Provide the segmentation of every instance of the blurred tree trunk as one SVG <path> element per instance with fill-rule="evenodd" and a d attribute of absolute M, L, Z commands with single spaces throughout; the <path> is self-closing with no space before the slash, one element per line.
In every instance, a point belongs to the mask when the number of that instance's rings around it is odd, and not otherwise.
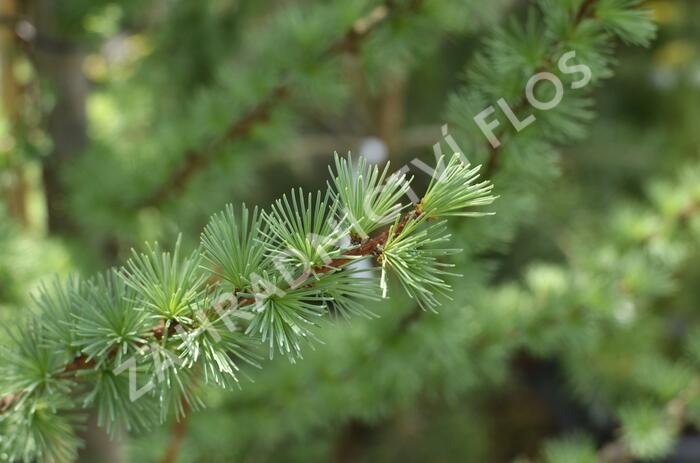
<path fill-rule="evenodd" d="M 65 36 L 58 23 L 58 7 L 61 0 L 35 0 L 34 5 L 37 33 L 35 48 L 35 56 L 40 78 L 48 84 L 55 100 L 54 105 L 47 117 L 47 130 L 52 140 L 52 150 L 43 165 L 43 178 L 48 216 L 48 226 L 50 233 L 67 234 L 75 231 L 75 225 L 66 207 L 66 192 L 62 180 L 63 172 L 71 167 L 71 163 L 84 149 L 87 141 L 86 122 L 86 99 L 88 92 L 88 83 L 82 71 L 83 54 L 78 47 Z"/>
<path fill-rule="evenodd" d="M 14 65 L 17 51 L 19 47 L 18 39 L 12 27 L 2 27 L 0 31 L 0 80 L 2 88 L 2 101 L 3 115 L 7 120 L 11 137 L 15 137 L 14 143 L 15 147 L 19 142 L 16 138 L 16 131 L 21 115 L 21 89 L 17 82 L 14 72 Z M 8 161 L 8 177 L 3 194 L 9 216 L 25 227 L 28 225 L 27 202 L 27 184 L 22 160 L 10 152 Z M 18 16 L 18 7 L 17 0 L 0 0 L 0 17 L 11 19 Z"/>

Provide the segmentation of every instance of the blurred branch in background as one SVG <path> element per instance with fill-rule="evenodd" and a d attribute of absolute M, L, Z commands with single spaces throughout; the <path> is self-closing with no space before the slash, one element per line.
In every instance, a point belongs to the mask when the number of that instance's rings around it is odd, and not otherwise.
<path fill-rule="evenodd" d="M 186 401 L 182 400 L 182 406 L 185 411 L 184 416 L 178 418 L 171 428 L 170 433 L 170 439 L 160 463 L 177 463 L 183 443 L 186 437 L 188 426 L 187 421 L 190 413 L 189 406 Z"/>
<path fill-rule="evenodd" d="M 190 178 L 208 165 L 210 158 L 220 152 L 223 145 L 245 136 L 258 124 L 266 121 L 270 116 L 270 112 L 283 103 L 294 90 L 292 84 L 282 83 L 277 86 L 259 103 L 239 119 L 233 121 L 223 135 L 209 143 L 206 147 L 200 150 L 191 150 L 185 156 L 180 167 L 175 170 L 156 191 L 145 199 L 140 206 L 158 206 L 175 194 L 182 190 Z M 420 6 L 423 0 L 413 0 L 409 6 L 405 7 L 394 1 L 390 1 L 373 9 L 364 17 L 358 19 L 343 36 L 339 41 L 333 44 L 316 59 L 310 58 L 312 62 L 319 60 L 329 60 L 343 53 L 356 53 L 362 41 L 392 15 L 414 13 Z M 282 78 L 282 82 L 288 79 Z"/>
<path fill-rule="evenodd" d="M 363 144 L 367 141 L 369 137 L 349 134 L 320 134 L 309 133 L 296 138 L 289 147 L 289 151 L 282 154 L 278 153 L 267 153 L 260 165 L 280 163 L 285 162 L 290 158 L 301 161 L 321 161 L 328 158 L 339 146 L 348 147 L 352 153 L 359 153 Z M 396 139 L 395 149 L 404 152 L 411 152 L 430 149 L 441 136 L 441 127 L 437 125 L 426 125 L 424 126 L 408 127 L 401 131 Z"/>

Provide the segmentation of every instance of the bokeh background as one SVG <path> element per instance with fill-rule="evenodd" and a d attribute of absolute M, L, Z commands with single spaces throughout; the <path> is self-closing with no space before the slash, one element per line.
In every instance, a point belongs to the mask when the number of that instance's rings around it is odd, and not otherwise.
<path fill-rule="evenodd" d="M 688 409 L 677 441 L 656 426 L 653 414 L 675 399 L 700 371 L 700 252 L 700 50 L 700 2 L 693 0 L 646 1 L 659 25 L 658 39 L 647 49 L 620 45 L 615 76 L 595 88 L 596 114 L 584 139 L 560 142 L 556 166 L 561 175 L 544 185 L 524 185 L 529 216 L 481 252 L 489 290 L 462 285 L 440 313 L 414 315 L 412 302 L 398 292 L 375 308 L 382 318 L 324 325 L 319 335 L 323 342 L 293 366 L 285 359 L 266 362 L 264 370 L 250 370 L 239 391 L 206 391 L 207 410 L 192 414 L 185 423 L 169 423 L 145 435 L 127 435 L 113 443 L 94 430 L 87 431 L 83 461 L 259 462 L 264 461 L 425 461 L 498 462 L 551 457 L 576 441 L 597 449 L 618 438 L 619 420 L 629 402 L 646 404 L 627 413 L 648 414 L 648 439 L 671 440 L 669 462 L 700 462 L 699 407 Z M 470 1 L 435 16 L 398 18 L 326 62 L 317 58 L 326 45 L 321 39 L 345 30 L 369 2 L 306 0 L 0 0 L 0 321 L 8 326 L 31 310 L 31 294 L 39 281 L 52 275 L 91 274 L 124 262 L 131 248 L 153 240 L 172 245 L 180 232 L 187 246 L 193 248 L 208 217 L 229 202 L 265 205 L 293 186 L 324 188 L 333 152 L 361 154 L 380 164 L 389 160 L 398 167 L 416 158 L 433 164 L 433 144 L 443 142 L 449 96 L 458 91 L 483 39 L 511 18 L 522 21 L 531 2 L 510 0 Z M 475 241 L 467 223 L 454 230 L 463 248 Z M 256 124 L 230 125 L 253 110 L 259 111 Z M 460 273 L 472 272 L 473 262 L 457 262 Z M 294 81 L 294 92 L 279 83 Z"/>

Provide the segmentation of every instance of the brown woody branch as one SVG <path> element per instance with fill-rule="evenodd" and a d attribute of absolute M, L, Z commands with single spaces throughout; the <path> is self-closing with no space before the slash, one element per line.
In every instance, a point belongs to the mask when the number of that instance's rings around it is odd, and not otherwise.
<path fill-rule="evenodd" d="M 593 11 L 593 7 L 597 0 L 585 0 L 581 5 L 576 15 L 575 20 L 576 25 L 580 24 L 583 20 L 589 17 L 593 17 L 594 12 Z"/>
<path fill-rule="evenodd" d="M 13 406 L 21 397 L 17 394 L 8 394 L 0 399 L 0 413 L 3 413 Z"/>

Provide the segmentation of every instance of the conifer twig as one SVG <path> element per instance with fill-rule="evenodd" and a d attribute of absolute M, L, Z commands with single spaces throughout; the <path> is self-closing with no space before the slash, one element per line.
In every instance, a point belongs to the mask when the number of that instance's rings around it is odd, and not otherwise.
<path fill-rule="evenodd" d="M 594 16 L 594 9 L 595 3 L 599 0 L 585 0 L 578 9 L 575 15 L 573 24 L 576 28 L 586 19 Z M 491 178 L 493 175 L 500 159 L 501 147 L 494 147 L 489 143 L 489 152 L 485 166 L 485 170 L 484 174 L 486 178 Z M 514 114 L 518 113 L 527 106 L 527 99 L 524 95 L 512 109 Z M 552 61 L 552 57 L 548 57 L 542 65 L 540 70 L 543 70 Z"/>
<path fill-rule="evenodd" d="M 685 389 L 667 404 L 665 411 L 667 426 L 675 433 L 680 432 L 685 425 L 687 420 L 687 415 L 690 404 L 700 393 L 700 377 L 694 377 Z M 598 452 L 598 458 L 601 463 L 628 463 L 634 461 L 635 456 L 621 436 L 617 439 L 602 446 Z"/>
<path fill-rule="evenodd" d="M 254 315 L 245 334 L 262 330 L 262 341 L 269 340 L 272 353 L 276 333 L 278 349 L 299 354 L 300 346 L 279 323 L 270 329 L 265 318 L 276 310 L 290 310 L 289 305 L 276 308 L 273 304 L 292 304 L 297 300 L 300 313 L 321 308 L 306 302 L 315 292 L 323 297 L 322 301 L 333 300 L 340 311 L 363 313 L 362 309 L 348 299 L 376 300 L 375 296 L 360 292 L 349 282 L 355 278 L 349 273 L 341 273 L 344 267 L 358 258 L 373 257 L 382 263 L 382 283 L 387 267 L 395 272 L 406 290 L 425 309 L 439 304 L 433 294 L 443 294 L 451 288 L 440 277 L 448 274 L 435 259 L 455 252 L 435 246 L 449 239 L 444 233 L 444 221 L 428 224 L 428 219 L 462 216 L 472 217 L 485 215 L 471 208 L 491 204 L 495 199 L 490 181 L 477 182 L 479 169 L 463 164 L 459 155 L 454 154 L 440 172 L 435 173 L 421 201 L 405 212 L 400 199 L 410 186 L 404 175 L 386 177 L 388 164 L 382 174 L 363 160 L 356 165 L 362 174 L 356 177 L 353 163 L 336 157 L 336 172 L 331 171 L 337 193 L 331 194 L 331 183 L 325 197 L 335 205 L 321 202 L 320 191 L 314 208 L 310 195 L 306 201 L 302 192 L 292 198 L 293 209 L 286 195 L 262 216 L 268 226 L 263 233 L 269 240 L 268 256 L 275 253 L 278 246 L 305 254 L 304 266 L 294 265 L 291 270 L 300 274 L 282 287 L 280 279 L 268 279 L 264 292 L 257 288 L 257 279 L 249 277 L 230 288 L 222 308 L 205 294 L 205 281 L 211 285 L 211 280 L 232 282 L 234 277 L 209 269 L 209 278 L 204 274 L 195 274 L 201 267 L 196 259 L 181 259 L 178 244 L 173 255 L 162 253 L 159 246 L 149 247 L 150 255 L 136 254 L 115 278 L 136 291 L 145 288 L 145 304 L 156 309 L 160 322 L 154 327 L 144 329 L 132 324 L 128 335 L 120 328 L 116 341 L 108 342 L 102 350 L 84 348 L 56 374 L 55 379 L 82 381 L 86 376 L 76 372 L 97 369 L 107 361 L 125 353 L 121 340 L 128 338 L 134 350 L 155 344 L 164 345 L 174 335 L 201 335 L 204 321 L 195 321 L 200 315 L 189 317 L 182 312 L 197 304 L 204 312 L 201 317 L 222 320 L 226 317 L 221 310 L 231 311 L 255 305 Z M 126 306 L 118 307 L 120 319 L 138 312 L 127 295 L 119 291 L 119 283 L 101 279 L 84 286 L 84 294 L 65 295 L 58 287 L 59 307 L 53 306 L 45 295 L 39 298 L 45 310 L 59 312 L 77 321 L 74 330 L 90 328 L 90 318 L 74 317 L 72 302 L 86 301 L 87 294 L 117 293 Z M 234 241 L 245 246 L 259 246 L 260 217 L 255 211 L 251 223 L 252 237 L 234 222 L 224 222 L 227 216 L 215 215 L 203 234 L 203 244 L 206 250 L 231 257 L 218 246 Z M 98 299 L 88 304 L 91 310 L 97 310 L 102 320 L 116 306 L 112 299 Z M 11 409 L 27 389 L 20 383 L 3 402 L 3 411 Z M 309 237 L 326 236 L 326 251 L 316 255 Z M 245 266 L 264 266 L 248 248 L 241 256 Z M 354 214 L 361 203 L 364 215 L 369 204 L 374 212 L 365 216 L 353 215 L 356 222 L 348 220 L 348 214 Z M 338 244 L 341 237 L 355 236 L 350 249 Z M 337 218 L 339 204 L 344 208 L 340 224 L 330 225 Z M 358 194 L 366 194 L 372 201 L 355 202 Z M 174 296 L 163 299 L 163 288 L 174 291 Z M 295 334 L 302 337 L 305 333 L 294 323 Z M 404 270 L 414 264 L 415 277 Z M 366 230 L 363 240 L 357 233 L 360 226 Z M 262 301 L 269 309 L 266 313 L 258 304 Z M 268 293 L 270 284 L 276 287 L 272 294 Z M 249 216 L 245 207 L 242 212 L 247 221 Z M 61 330 L 67 323 L 57 322 Z M 80 292 L 77 282 L 71 287 Z M 268 331 L 280 327 L 277 332 Z"/>
<path fill-rule="evenodd" d="M 348 264 L 356 257 L 378 256 L 390 236 L 389 231 L 392 227 L 387 227 L 376 236 L 361 243 L 356 247 L 347 251 L 343 257 L 333 259 L 322 267 L 314 268 L 316 275 L 336 270 Z M 93 369 L 97 363 L 94 359 L 89 359 L 85 354 L 81 354 L 72 361 L 66 365 L 63 371 L 68 374 L 74 375 L 78 371 Z M 151 335 L 154 340 L 158 341 L 166 336 L 171 336 L 177 333 L 178 322 L 170 323 L 166 330 L 166 324 L 163 321 L 151 329 Z M 420 217 L 420 211 L 414 209 L 404 214 L 393 231 L 394 236 L 400 233 L 409 221 Z M 0 415 L 10 409 L 20 398 L 20 394 L 11 394 L 0 398 Z M 236 300 L 236 309 L 251 305 L 256 302 L 254 298 L 241 298 Z M 309 273 L 303 273 L 294 283 L 295 287 L 303 286 L 313 275 Z M 113 356 L 116 352 L 109 352 L 108 356 Z"/>
<path fill-rule="evenodd" d="M 412 325 L 421 319 L 424 311 L 416 304 L 412 309 L 405 314 L 400 320 L 397 327 L 397 334 L 405 331 Z M 491 178 L 495 173 L 499 164 L 499 159 L 501 147 L 494 147 L 488 143 L 489 153 L 485 163 L 484 178 Z M 575 15 L 574 25 L 578 25 L 585 19 L 593 15 L 592 9 L 597 0 L 586 0 L 581 5 Z M 527 100 L 524 96 L 512 109 L 513 113 L 518 114 L 527 104 Z M 548 57 L 547 62 L 552 60 Z M 546 63 L 540 67 L 544 68 Z"/>

